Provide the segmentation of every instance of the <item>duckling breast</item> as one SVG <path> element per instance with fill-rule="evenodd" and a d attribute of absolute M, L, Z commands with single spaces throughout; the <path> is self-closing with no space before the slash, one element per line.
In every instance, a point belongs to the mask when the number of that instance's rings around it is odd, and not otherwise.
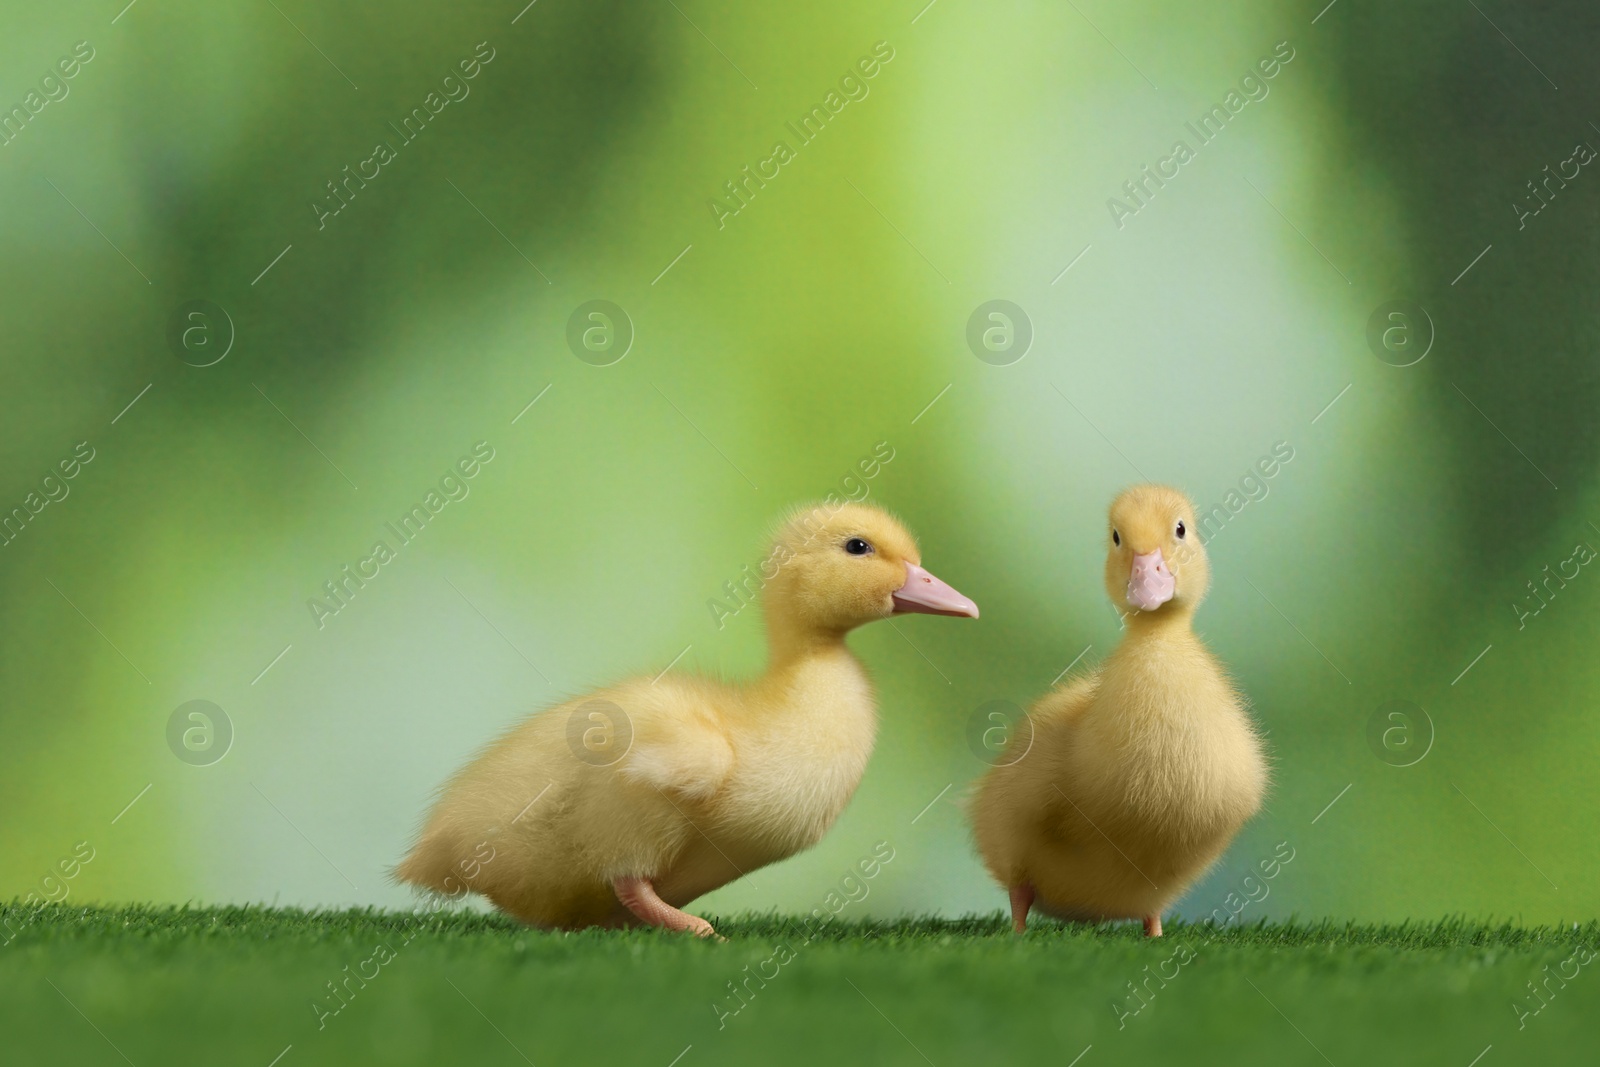
<path fill-rule="evenodd" d="M 877 720 L 871 684 L 852 656 L 846 660 L 812 665 L 778 691 L 752 703 L 748 717 L 731 734 L 735 766 L 715 805 L 716 830 L 711 835 L 770 863 L 815 845 L 838 818 L 861 781 L 875 743 Z"/>
<path fill-rule="evenodd" d="M 1108 671 L 1070 753 L 1068 776 L 1082 780 L 1078 792 L 1105 819 L 1122 827 L 1134 845 L 1155 861 L 1164 858 L 1183 868 L 1191 862 L 1209 862 L 1260 808 L 1267 784 L 1267 772 L 1260 741 L 1242 700 L 1215 663 L 1190 658 L 1179 685 L 1171 669 Z"/>

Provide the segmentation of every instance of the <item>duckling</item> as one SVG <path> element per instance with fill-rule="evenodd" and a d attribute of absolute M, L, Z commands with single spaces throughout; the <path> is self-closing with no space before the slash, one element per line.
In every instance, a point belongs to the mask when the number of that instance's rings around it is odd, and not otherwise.
<path fill-rule="evenodd" d="M 1209 561 L 1195 534 L 1193 503 L 1179 490 L 1140 484 L 1120 493 L 1110 509 L 1104 581 L 1114 605 L 1125 605 L 1126 635 L 1101 666 L 1054 689 L 1038 701 L 1002 760 L 982 779 L 971 810 L 977 845 L 988 871 L 1009 892 L 1014 929 L 1023 933 L 1031 907 L 1069 921 L 1142 918 L 1147 936 L 1161 936 L 1161 913 L 1221 855 L 1244 823 L 1258 811 L 1269 780 L 1262 747 L 1242 696 L 1192 629 L 1193 614 L 1209 588 Z"/>
<path fill-rule="evenodd" d="M 647 924 L 706 937 L 716 934 L 707 920 L 680 910 L 699 896 L 815 845 L 835 822 L 859 783 L 874 744 L 877 718 L 873 688 L 864 667 L 846 646 L 845 635 L 857 626 L 893 615 L 919 613 L 978 618 L 977 605 L 923 568 L 917 542 L 899 522 L 874 506 L 829 504 L 796 511 L 780 525 L 761 577 L 769 659 L 765 674 L 744 686 L 671 672 L 627 680 L 536 714 L 492 744 L 445 785 L 413 849 L 395 871 L 398 880 L 453 895 L 474 891 L 526 924 L 559 929 Z"/>

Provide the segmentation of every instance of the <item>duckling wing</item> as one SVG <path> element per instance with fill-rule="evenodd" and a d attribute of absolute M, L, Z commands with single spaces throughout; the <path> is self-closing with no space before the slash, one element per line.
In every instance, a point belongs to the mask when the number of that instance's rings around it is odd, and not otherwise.
<path fill-rule="evenodd" d="M 720 706 L 728 695 L 686 679 L 660 682 L 643 692 L 620 693 L 623 708 L 631 708 L 632 744 L 618 765 L 618 774 L 624 779 L 697 800 L 714 795 L 728 778 L 734 763 L 734 754 Z"/>

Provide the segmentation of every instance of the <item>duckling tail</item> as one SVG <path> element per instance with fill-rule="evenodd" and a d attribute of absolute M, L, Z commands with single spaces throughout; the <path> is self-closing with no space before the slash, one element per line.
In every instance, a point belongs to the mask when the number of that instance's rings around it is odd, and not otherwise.
<path fill-rule="evenodd" d="M 423 835 L 402 862 L 391 871 L 392 875 L 397 881 L 442 892 L 446 892 L 453 861 L 453 856 L 446 842 L 433 835 Z"/>

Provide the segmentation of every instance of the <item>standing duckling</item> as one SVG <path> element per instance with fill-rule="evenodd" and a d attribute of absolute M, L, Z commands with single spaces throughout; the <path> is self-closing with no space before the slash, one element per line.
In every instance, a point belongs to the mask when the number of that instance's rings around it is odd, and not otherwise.
<path fill-rule="evenodd" d="M 1033 905 L 1058 918 L 1085 921 L 1140 917 L 1148 936 L 1161 936 L 1161 913 L 1221 855 L 1243 824 L 1259 809 L 1268 778 L 1260 744 L 1242 696 L 1192 629 L 1193 613 L 1210 585 L 1207 556 L 1194 534 L 1192 501 L 1172 488 L 1141 484 L 1119 494 L 1110 511 L 1105 583 L 1114 605 L 1126 606 L 1126 636 L 1096 671 L 1068 681 L 1039 700 L 1002 764 L 992 768 L 980 785 L 972 813 L 978 848 L 991 875 L 1009 891 L 1014 928 L 1021 933 Z"/>
<path fill-rule="evenodd" d="M 977 605 L 922 568 L 916 542 L 898 521 L 874 507 L 846 503 L 801 510 L 781 525 L 761 577 L 770 661 L 764 675 L 746 686 L 675 674 L 634 678 L 536 714 L 493 744 L 446 784 L 416 845 L 395 872 L 401 881 L 451 894 L 473 890 L 525 923 L 555 929 L 646 924 L 711 936 L 711 924 L 680 909 L 695 898 L 816 844 L 836 820 L 858 785 L 874 743 L 877 719 L 871 680 L 843 640 L 858 625 L 906 612 L 978 617 Z"/>

